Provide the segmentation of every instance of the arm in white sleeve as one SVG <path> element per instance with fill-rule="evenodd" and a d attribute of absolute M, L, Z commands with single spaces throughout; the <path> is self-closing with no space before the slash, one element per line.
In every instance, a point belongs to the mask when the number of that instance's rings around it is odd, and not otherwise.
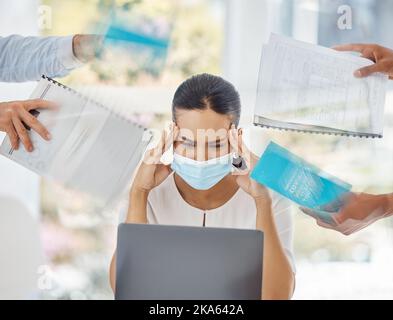
<path fill-rule="evenodd" d="M 82 65 L 74 55 L 72 41 L 74 36 L 58 37 L 24 37 L 17 35 L 5 37 L 0 37 L 0 82 L 18 82 L 38 80 L 44 74 L 50 77 L 61 77 L 66 75 L 73 69 Z"/>

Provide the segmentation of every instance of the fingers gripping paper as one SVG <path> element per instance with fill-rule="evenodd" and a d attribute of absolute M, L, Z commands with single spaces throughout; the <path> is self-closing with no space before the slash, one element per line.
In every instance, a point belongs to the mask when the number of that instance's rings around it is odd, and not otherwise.
<path fill-rule="evenodd" d="M 65 186 L 85 192 L 97 197 L 107 203 L 123 191 L 130 179 L 132 174 L 139 162 L 151 138 L 151 134 L 142 127 L 113 112 L 102 105 L 87 98 L 53 80 L 43 76 L 31 96 L 32 99 L 37 98 L 53 101 L 59 105 L 58 110 L 39 110 L 35 113 L 39 120 L 51 133 L 52 137 L 51 141 L 44 141 L 34 130 L 29 130 L 29 135 L 34 146 L 34 151 L 28 154 L 22 146 L 17 151 L 11 147 L 10 140 L 6 136 L 0 148 L 0 152 L 5 156 L 40 175 L 50 178 L 64 184 Z"/>
<path fill-rule="evenodd" d="M 272 34 L 268 44 L 263 47 L 254 120 L 254 125 L 297 131 L 369 137 L 382 137 L 383 129 L 383 118 L 386 89 L 388 77 L 382 74 L 375 74 L 366 78 L 358 79 L 353 76 L 354 71 L 362 67 L 372 64 L 370 60 L 331 49 Z"/>

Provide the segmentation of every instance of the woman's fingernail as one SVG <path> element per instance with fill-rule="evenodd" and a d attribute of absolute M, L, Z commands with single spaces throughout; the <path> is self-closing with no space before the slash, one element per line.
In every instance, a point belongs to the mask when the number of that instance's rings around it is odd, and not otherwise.
<path fill-rule="evenodd" d="M 362 74 L 360 70 L 358 70 L 354 72 L 354 76 L 358 78 L 362 77 Z"/>
<path fill-rule="evenodd" d="M 52 137 L 50 133 L 47 133 L 46 136 L 47 139 L 50 140 L 51 140 Z"/>

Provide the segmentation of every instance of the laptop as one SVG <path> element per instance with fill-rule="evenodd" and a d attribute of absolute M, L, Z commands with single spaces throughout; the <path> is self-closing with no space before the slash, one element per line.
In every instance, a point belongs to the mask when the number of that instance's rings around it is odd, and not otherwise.
<path fill-rule="evenodd" d="M 120 224 L 118 230 L 115 299 L 122 300 L 252 300 L 261 298 L 263 254 L 263 232 L 255 230 L 198 227 L 140 224 Z"/>

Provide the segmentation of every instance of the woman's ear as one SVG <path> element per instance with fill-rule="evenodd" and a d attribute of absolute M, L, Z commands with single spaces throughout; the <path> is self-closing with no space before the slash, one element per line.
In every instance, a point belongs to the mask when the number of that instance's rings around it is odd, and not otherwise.
<path fill-rule="evenodd" d="M 243 128 L 238 128 L 238 133 L 241 137 L 243 133 Z"/>

